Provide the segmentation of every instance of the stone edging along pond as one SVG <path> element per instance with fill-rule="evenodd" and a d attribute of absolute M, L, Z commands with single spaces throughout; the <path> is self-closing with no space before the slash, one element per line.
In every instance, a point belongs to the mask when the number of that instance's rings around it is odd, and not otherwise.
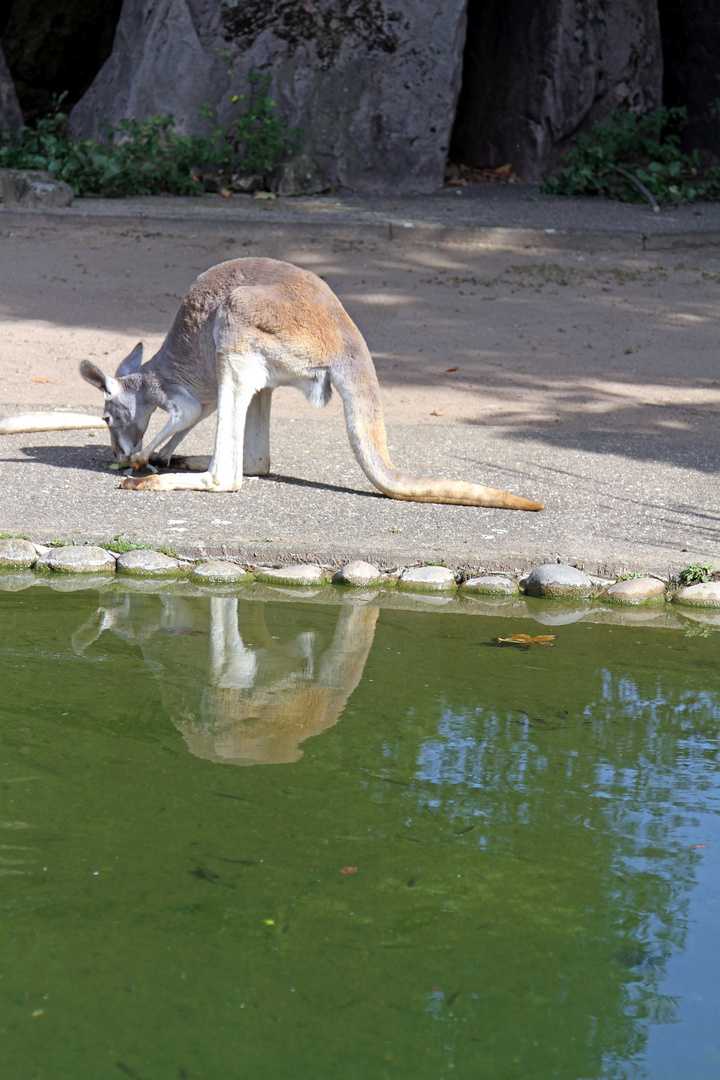
<path fill-rule="evenodd" d="M 315 564 L 288 565 L 280 568 L 241 565 L 228 559 L 195 561 L 172 556 L 152 548 L 120 543 L 106 546 L 66 545 L 49 547 L 22 537 L 0 538 L 0 589 L 23 588 L 24 584 L 14 582 L 8 572 L 80 577 L 89 583 L 93 576 L 167 581 L 182 579 L 197 585 L 226 587 L 254 583 L 270 586 L 296 587 L 299 591 L 333 585 L 361 589 L 388 589 L 449 597 L 515 599 L 521 596 L 571 601 L 595 599 L 614 606 L 653 608 L 669 601 L 687 608 L 720 610 L 720 580 L 682 586 L 653 576 L 639 576 L 616 580 L 593 577 L 569 564 L 544 564 L 533 569 L 518 581 L 506 575 L 493 574 L 471 577 L 438 564 L 384 570 L 361 560 L 350 562 L 337 571 Z M 119 551 L 110 550 L 111 546 L 128 549 Z"/>

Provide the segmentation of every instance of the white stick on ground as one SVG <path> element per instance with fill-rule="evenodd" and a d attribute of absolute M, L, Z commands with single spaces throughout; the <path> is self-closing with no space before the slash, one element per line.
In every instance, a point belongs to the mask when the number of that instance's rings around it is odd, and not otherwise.
<path fill-rule="evenodd" d="M 0 434 L 30 433 L 35 432 L 92 429 L 103 429 L 107 426 L 101 418 L 79 413 L 47 412 L 34 412 L 0 417 Z"/>

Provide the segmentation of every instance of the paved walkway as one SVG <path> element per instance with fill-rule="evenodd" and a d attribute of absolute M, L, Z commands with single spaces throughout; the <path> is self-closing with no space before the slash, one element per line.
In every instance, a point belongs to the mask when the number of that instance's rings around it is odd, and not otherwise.
<path fill-rule="evenodd" d="M 543 500 L 548 508 L 539 514 L 394 502 L 373 493 L 352 457 L 338 409 L 324 415 L 280 408 L 273 422 L 273 476 L 249 481 L 241 494 L 166 493 L 161 496 L 119 491 L 102 438 L 80 433 L 4 437 L 0 445 L 0 532 L 23 532 L 38 540 L 102 541 L 123 533 L 157 545 L 170 544 L 182 554 L 230 554 L 254 562 L 313 560 L 335 564 L 359 556 L 387 567 L 429 560 L 461 568 L 521 571 L 544 561 L 569 561 L 597 574 L 639 570 L 671 575 L 693 560 L 720 564 L 720 456 L 717 437 L 720 365 L 711 343 L 717 309 L 713 259 L 720 254 L 720 205 L 652 210 L 595 200 L 546 198 L 520 185 L 449 189 L 438 196 L 399 200 L 330 196 L 313 200 L 189 199 L 79 200 L 65 211 L 35 212 L 0 208 L 0 322 L 6 334 L 0 369 L 11 377 L 8 342 L 21 323 L 32 350 L 32 327 L 43 325 L 59 335 L 107 325 L 117 339 L 121 317 L 131 318 L 128 303 L 105 324 L 105 311 L 65 321 L 41 275 L 53 249 L 77 252 L 83 235 L 117 237 L 116 261 L 121 266 L 128 239 L 143 237 L 148 251 L 169 237 L 178 249 L 213 251 L 221 242 L 249 245 L 251 253 L 289 257 L 310 239 L 318 259 L 326 248 L 337 272 L 372 274 L 374 264 L 409 272 L 430 265 L 435 276 L 426 279 L 427 324 L 405 319 L 402 330 L 444 342 L 449 360 L 456 344 L 468 356 L 479 327 L 475 311 L 492 311 L 498 356 L 508 355 L 536 319 L 549 318 L 537 355 L 556 365 L 547 384 L 509 371 L 499 392 L 504 422 L 469 421 L 460 407 L 436 426 L 427 419 L 431 375 L 420 365 L 392 393 L 407 395 L 401 420 L 388 411 L 392 457 L 407 472 L 474 480 Z M 610 292 L 597 273 L 627 273 L 626 294 L 601 309 L 605 335 L 632 308 L 636 323 L 656 333 L 659 351 L 665 334 L 659 312 L 641 307 L 661 256 L 689 291 L 687 305 L 687 334 L 679 351 L 655 362 L 650 348 L 641 369 L 630 368 L 619 345 L 616 366 L 641 370 L 640 396 L 668 389 L 675 412 L 662 415 L 662 397 L 641 402 L 645 411 L 616 424 L 618 410 L 606 409 L 602 423 L 589 420 L 602 394 L 615 394 L 602 353 L 578 343 L 563 360 L 562 289 L 542 288 L 549 272 L 574 274 L 567 292 L 587 301 L 582 289 Z M 488 252 L 500 261 L 492 295 L 477 295 L 467 313 L 447 287 L 447 267 L 490 266 Z M 564 401 L 567 423 L 515 422 L 513 409 L 530 415 L 557 397 L 579 367 L 596 396 Z M 393 379 L 391 333 L 379 313 L 373 346 L 382 383 Z M 97 410 L 93 397 L 80 397 L 73 357 L 73 388 L 51 402 Z M 187 440 L 187 452 L 206 452 L 212 443 L 212 425 Z M 16 391 L 0 412 L 18 411 L 38 400 Z M 22 274 L 41 282 L 31 304 Z M 479 391 L 470 383 L 456 390 L 464 403 Z M 584 258 L 592 261 L 589 286 L 577 270 Z M 702 262 L 690 283 L 682 260 Z M 527 273 L 535 274 L 534 288 L 519 292 Z M 528 253 L 530 271 L 516 265 L 519 252 Z M 127 289 L 142 289 L 123 268 Z M 407 422 L 418 402 L 422 423 Z M 153 331 L 170 321 L 163 313 Z"/>
<path fill-rule="evenodd" d="M 152 197 L 115 200 L 88 198 L 76 200 L 70 208 L 43 212 L 0 209 L 0 221 L 77 225 L 98 222 L 121 226 L 139 222 L 212 231 L 242 226 L 244 238 L 309 234 L 330 239 L 395 241 L 504 247 L 528 245 L 560 249 L 597 248 L 624 251 L 659 251 L 677 248 L 720 246 L 720 202 L 665 208 L 655 214 L 648 205 L 623 204 L 603 199 L 544 196 L 536 188 L 519 184 L 481 184 L 445 189 L 437 195 L 404 197 L 337 195 L 291 199 L 258 199 L 236 196 L 226 200 L 219 196 L 164 198 Z"/>

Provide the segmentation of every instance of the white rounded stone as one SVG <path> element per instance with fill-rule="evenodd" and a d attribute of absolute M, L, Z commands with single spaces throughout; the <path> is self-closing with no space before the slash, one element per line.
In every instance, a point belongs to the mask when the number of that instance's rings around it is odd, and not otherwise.
<path fill-rule="evenodd" d="M 402 588 L 410 588 L 430 590 L 447 590 L 457 588 L 453 572 L 446 567 L 440 566 L 423 566 L 408 569 L 404 571 L 398 584 Z"/>
<path fill-rule="evenodd" d="M 69 546 L 55 548 L 42 560 L 38 560 L 38 566 L 42 561 L 42 565 L 56 573 L 113 573 L 115 568 L 115 560 L 104 548 L 93 546 Z"/>
<path fill-rule="evenodd" d="M 339 584 L 359 586 L 365 586 L 374 584 L 381 580 L 382 575 L 378 568 L 362 560 L 355 560 L 342 567 L 332 578 L 333 584 Z"/>
<path fill-rule="evenodd" d="M 486 595 L 516 595 L 519 591 L 517 583 L 512 579 L 503 575 L 483 575 L 468 579 L 460 586 L 461 590 Z"/>
<path fill-rule="evenodd" d="M 652 600 L 658 600 L 664 597 L 665 583 L 657 578 L 644 577 L 642 578 L 633 578 L 616 582 L 603 592 L 602 597 L 618 603 L 636 604 Z"/>
<path fill-rule="evenodd" d="M 584 597 L 591 596 L 594 590 L 592 582 L 587 574 L 575 567 L 565 564 L 544 564 L 532 570 L 520 583 L 520 587 L 529 595 L 535 596 L 563 598 Z"/>
<path fill-rule="evenodd" d="M 256 580 L 272 584 L 295 585 L 315 585 L 322 584 L 326 579 L 325 573 L 320 566 L 313 564 L 289 565 L 279 569 L 269 569 L 261 572 Z"/>
<path fill-rule="evenodd" d="M 25 539 L 16 538 L 0 539 L 0 567 L 4 567 L 18 569 L 31 567 L 37 560 L 38 556 L 33 544 Z"/>
<path fill-rule="evenodd" d="M 220 560 L 210 560 L 194 567 L 190 573 L 191 580 L 203 583 L 226 583 L 230 584 L 253 580 L 255 576 L 236 564 Z"/>
<path fill-rule="evenodd" d="M 705 582 L 683 587 L 676 592 L 671 600 L 676 603 L 701 607 L 720 607 L 720 582 Z"/>
<path fill-rule="evenodd" d="M 178 562 L 174 559 L 160 552 L 150 549 L 136 549 L 119 555 L 116 565 L 118 573 L 145 577 L 150 576 L 169 576 L 179 573 L 180 569 Z"/>

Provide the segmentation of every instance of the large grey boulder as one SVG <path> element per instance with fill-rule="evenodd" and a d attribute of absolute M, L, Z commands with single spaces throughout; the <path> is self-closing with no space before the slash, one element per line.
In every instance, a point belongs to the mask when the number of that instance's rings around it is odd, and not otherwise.
<path fill-rule="evenodd" d="M 465 71 L 452 147 L 453 159 L 477 166 L 501 166 L 510 161 L 521 179 L 535 181 L 556 166 L 569 147 L 569 137 L 605 117 L 616 107 L 640 114 L 661 105 L 663 65 L 657 0 L 519 0 L 488 0 L 471 8 L 465 58 Z"/>
<path fill-rule="evenodd" d="M 301 154 L 276 164 L 271 173 L 269 180 L 269 186 L 270 190 L 281 196 L 307 196 L 327 192 L 330 187 L 329 182 L 312 158 L 306 154 Z"/>
<path fill-rule="evenodd" d="M 7 65 L 1 43 L 0 45 L 0 130 L 14 129 L 22 125 L 22 116 L 12 77 Z"/>
<path fill-rule="evenodd" d="M 0 195 L 4 203 L 10 207 L 43 208 L 55 208 L 69 206 L 73 199 L 73 190 L 68 184 L 55 178 L 51 173 L 38 170 L 0 169 Z"/>
<path fill-rule="evenodd" d="M 366 191 L 429 192 L 441 187 L 460 83 L 467 0 L 348 0 L 341 5 L 335 0 L 223 0 L 124 0 L 111 55 L 71 115 L 71 131 L 80 138 L 96 136 L 104 118 L 115 124 L 122 117 L 174 113 L 183 132 L 203 132 L 204 126 L 197 116 L 204 102 L 211 102 L 222 125 L 227 127 L 239 108 L 231 98 L 246 91 L 249 72 L 270 73 L 278 114 L 302 131 L 301 149 L 312 157 L 332 183 Z"/>

